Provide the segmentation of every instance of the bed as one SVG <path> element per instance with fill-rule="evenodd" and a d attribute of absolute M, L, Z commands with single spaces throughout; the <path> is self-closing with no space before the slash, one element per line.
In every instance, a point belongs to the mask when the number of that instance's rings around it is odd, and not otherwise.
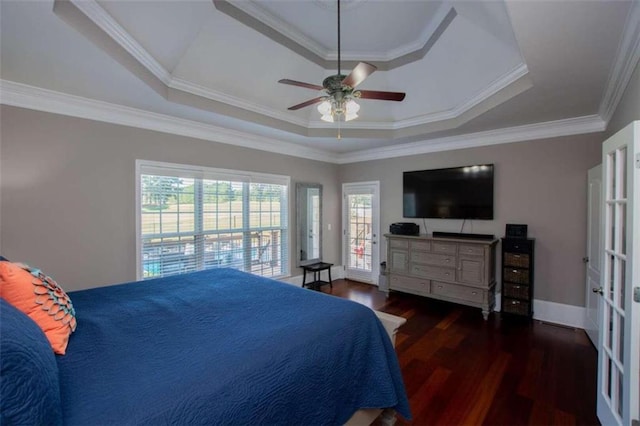
<path fill-rule="evenodd" d="M 75 307 L 78 327 L 69 340 L 66 355 L 56 357 L 59 382 L 62 422 L 69 425 L 114 424 L 345 424 L 357 413 L 378 413 L 369 409 L 392 408 L 407 419 L 411 416 L 395 351 L 385 326 L 371 309 L 350 301 L 230 269 L 216 269 L 206 271 L 68 293 Z"/>

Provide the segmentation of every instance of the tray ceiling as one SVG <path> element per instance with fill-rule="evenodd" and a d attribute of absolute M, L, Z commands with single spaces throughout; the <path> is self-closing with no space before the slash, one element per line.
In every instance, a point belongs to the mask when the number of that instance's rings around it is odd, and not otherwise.
<path fill-rule="evenodd" d="M 407 92 L 404 102 L 362 100 L 359 119 L 341 124 L 342 140 L 336 141 L 337 125 L 324 123 L 314 106 L 291 112 L 287 107 L 321 95 L 316 91 L 277 83 L 283 77 L 319 85 L 328 76 L 336 73 L 337 37 L 335 2 L 326 0 L 298 1 L 130 1 L 59 0 L 32 2 L 2 1 L 1 67 L 2 79 L 263 136 L 330 152 L 347 153 L 462 134 L 598 115 L 632 2 L 563 2 L 509 1 L 481 2 L 344 0 L 341 13 L 343 75 L 360 61 L 371 62 L 380 68 L 358 88 Z"/>

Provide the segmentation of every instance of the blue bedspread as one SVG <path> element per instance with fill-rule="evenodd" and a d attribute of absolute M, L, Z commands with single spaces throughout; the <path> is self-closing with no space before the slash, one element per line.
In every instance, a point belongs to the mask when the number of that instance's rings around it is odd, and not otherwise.
<path fill-rule="evenodd" d="M 219 269 L 69 293 L 77 313 L 78 328 L 72 336 L 65 356 L 58 357 L 64 422 L 71 425 L 110 424 L 342 424 L 359 408 L 393 407 L 406 418 L 411 416 L 395 352 L 381 323 L 369 308 L 349 301 L 229 269 Z"/>

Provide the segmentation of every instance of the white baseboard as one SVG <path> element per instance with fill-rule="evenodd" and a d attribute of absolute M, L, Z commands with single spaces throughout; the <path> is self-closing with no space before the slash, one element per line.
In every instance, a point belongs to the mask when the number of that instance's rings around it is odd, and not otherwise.
<path fill-rule="evenodd" d="M 584 307 L 576 306 L 541 300 L 534 300 L 533 305 L 534 315 L 534 319 L 562 325 L 584 329 L 585 325 L 586 312 Z"/>
<path fill-rule="evenodd" d="M 533 303 L 534 319 L 566 326 L 585 329 L 585 319 L 586 312 L 584 307 L 553 302 L 542 300 L 534 299 Z M 494 310 L 500 313 L 502 297 L 500 293 L 496 293 L 496 304 Z"/>
<path fill-rule="evenodd" d="M 344 278 L 344 268 L 340 265 L 335 265 L 331 267 L 331 274 L 332 280 L 335 280 Z M 302 286 L 303 278 L 302 274 L 301 275 L 293 276 L 281 279 L 280 281 L 300 287 Z M 323 278 L 321 279 L 326 279 L 326 272 L 323 272 Z M 306 277 L 309 278 L 309 276 Z"/>

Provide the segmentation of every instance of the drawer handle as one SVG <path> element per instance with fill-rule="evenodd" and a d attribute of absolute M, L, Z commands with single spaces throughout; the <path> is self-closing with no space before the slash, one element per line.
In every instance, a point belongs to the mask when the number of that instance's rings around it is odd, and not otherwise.
<path fill-rule="evenodd" d="M 517 301 L 512 301 L 511 304 L 513 305 L 517 305 L 520 303 Z"/>
<path fill-rule="evenodd" d="M 516 258 L 520 258 L 522 256 L 518 255 L 517 255 L 513 254 L 515 255 L 511 255 Z"/>
<path fill-rule="evenodd" d="M 517 285 L 512 286 L 516 289 L 520 289 L 521 287 L 518 285 Z"/>
<path fill-rule="evenodd" d="M 477 295 L 478 293 L 476 291 L 472 291 L 472 295 Z"/>
<path fill-rule="evenodd" d="M 438 288 L 441 289 L 444 287 L 442 285 L 438 285 Z"/>
<path fill-rule="evenodd" d="M 516 249 L 519 249 L 521 247 L 518 245 L 514 245 L 515 250 Z"/>
<path fill-rule="evenodd" d="M 513 271 L 512 269 L 512 272 L 518 274 L 520 271 L 514 269 Z"/>
<path fill-rule="evenodd" d="M 451 259 L 448 258 L 444 260 L 446 261 L 444 262 L 449 263 Z"/>
<path fill-rule="evenodd" d="M 448 276 L 451 274 L 448 272 L 446 272 L 445 275 Z"/>

